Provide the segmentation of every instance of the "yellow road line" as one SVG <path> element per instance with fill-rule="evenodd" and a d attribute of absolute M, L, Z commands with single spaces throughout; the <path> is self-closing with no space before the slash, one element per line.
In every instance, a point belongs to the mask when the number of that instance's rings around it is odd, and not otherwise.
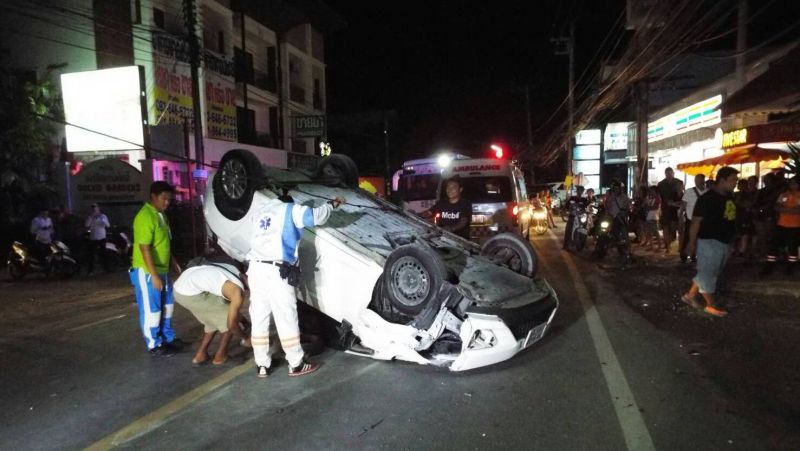
<path fill-rule="evenodd" d="M 168 418 L 191 404 L 235 378 L 254 369 L 252 359 L 248 359 L 245 363 L 233 368 L 173 400 L 147 415 L 141 417 L 124 427 L 110 434 L 86 448 L 88 450 L 106 450 L 135 438 L 153 430 L 165 423 Z"/>

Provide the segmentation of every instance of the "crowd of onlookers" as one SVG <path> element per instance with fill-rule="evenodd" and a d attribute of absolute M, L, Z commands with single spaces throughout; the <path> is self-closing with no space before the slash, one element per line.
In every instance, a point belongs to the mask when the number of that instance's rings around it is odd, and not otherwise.
<path fill-rule="evenodd" d="M 762 273 L 770 273 L 780 258 L 779 252 L 786 252 L 786 271 L 791 272 L 793 264 L 797 262 L 800 228 L 797 218 L 794 194 L 797 190 L 797 178 L 787 178 L 784 171 L 766 173 L 761 179 L 761 187 L 757 175 L 739 179 L 733 194 L 736 236 L 732 248 L 732 256 L 753 261 L 765 261 Z M 664 179 L 656 185 L 645 186 L 635 195 L 631 215 L 631 227 L 636 236 L 635 242 L 642 248 L 669 254 L 675 250 L 683 263 L 696 260 L 695 256 L 689 254 L 686 250 L 693 211 L 698 199 L 717 182 L 700 174 L 694 177 L 693 187 L 685 187 L 683 182 L 675 177 L 672 168 L 667 168 Z"/>

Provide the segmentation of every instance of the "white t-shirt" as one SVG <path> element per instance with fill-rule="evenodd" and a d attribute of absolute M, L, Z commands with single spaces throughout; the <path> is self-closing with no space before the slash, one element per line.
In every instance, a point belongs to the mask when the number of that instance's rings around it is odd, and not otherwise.
<path fill-rule="evenodd" d="M 691 219 L 693 215 L 693 211 L 697 201 L 699 197 L 707 191 L 707 189 L 700 190 L 696 187 L 694 187 L 685 191 L 682 199 L 686 204 L 685 211 L 687 217 Z"/>
<path fill-rule="evenodd" d="M 89 230 L 91 240 L 101 240 L 106 239 L 106 228 L 110 226 L 109 220 L 105 214 L 99 213 L 100 214 L 89 216 L 87 219 L 85 225 Z"/>
<path fill-rule="evenodd" d="M 213 265 L 202 265 L 189 268 L 184 271 L 175 282 L 173 286 L 173 290 L 185 296 L 192 296 L 207 292 L 223 298 L 222 288 L 225 282 L 229 281 L 244 289 L 242 282 L 237 276 L 240 272 L 234 266 L 229 264 L 216 263 Z"/>
<path fill-rule="evenodd" d="M 54 231 L 52 219 L 48 217 L 37 216 L 33 220 L 31 226 L 31 233 L 35 235 L 36 242 L 37 241 L 44 244 L 49 244 L 52 242 Z"/>

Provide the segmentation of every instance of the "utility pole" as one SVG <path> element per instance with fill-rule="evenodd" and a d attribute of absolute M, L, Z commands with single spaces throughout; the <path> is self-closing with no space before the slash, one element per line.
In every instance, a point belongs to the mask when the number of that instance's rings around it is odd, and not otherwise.
<path fill-rule="evenodd" d="M 533 168 L 533 153 L 532 126 L 531 122 L 530 99 L 530 86 L 526 84 L 525 88 L 526 108 L 527 130 L 527 150 L 529 173 L 529 179 L 528 179 L 531 184 L 535 184 L 535 176 Z"/>
<path fill-rule="evenodd" d="M 200 51 L 199 44 L 196 33 L 196 13 L 194 0 L 184 0 L 184 16 L 187 32 L 187 37 L 189 49 L 192 85 L 193 121 L 194 128 L 195 158 L 198 165 L 204 165 L 204 152 L 203 143 L 202 116 L 199 81 Z"/>
<path fill-rule="evenodd" d="M 196 31 L 197 21 L 194 0 L 184 0 L 184 14 L 189 50 L 192 85 L 193 117 L 195 152 L 194 166 L 187 160 L 187 170 L 190 179 L 194 176 L 192 168 L 204 168 L 204 161 L 203 122 L 199 81 L 200 49 Z M 193 199 L 189 199 L 191 203 L 190 213 L 192 217 L 193 237 L 193 246 L 196 246 L 195 233 L 197 229 L 195 225 L 195 212 Z M 205 181 L 197 180 L 193 186 L 202 193 L 205 189 Z M 203 236 L 202 252 L 206 252 L 207 240 L 205 234 L 205 227 L 201 227 Z M 190 191 L 192 184 L 190 180 Z"/>
<path fill-rule="evenodd" d="M 384 125 L 383 132 L 384 136 L 385 158 L 385 172 L 386 176 L 384 185 L 385 193 L 386 198 L 388 199 L 391 193 L 392 180 L 392 176 L 390 166 L 389 136 L 389 126 L 388 115 L 386 109 L 383 112 Z"/>
<path fill-rule="evenodd" d="M 568 106 L 568 142 L 566 146 L 567 160 L 567 173 L 571 175 L 572 169 L 572 152 L 574 136 L 574 19 L 570 24 L 569 36 L 565 37 L 554 38 L 550 40 L 556 45 L 555 55 L 567 55 L 569 67 L 568 82 L 568 94 L 567 98 Z"/>

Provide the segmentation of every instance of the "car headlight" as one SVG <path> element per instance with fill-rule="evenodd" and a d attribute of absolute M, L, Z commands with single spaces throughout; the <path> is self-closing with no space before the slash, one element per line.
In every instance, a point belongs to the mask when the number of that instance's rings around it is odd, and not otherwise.
<path fill-rule="evenodd" d="M 602 228 L 608 228 L 610 225 L 611 224 L 607 221 L 602 221 L 600 225 L 601 225 Z"/>
<path fill-rule="evenodd" d="M 493 332 L 489 330 L 476 330 L 473 334 L 471 339 L 468 345 L 468 349 L 484 349 L 492 347 L 496 344 L 497 340 Z"/>
<path fill-rule="evenodd" d="M 587 222 L 587 218 L 584 216 L 583 215 L 580 219 L 581 224 L 582 223 L 586 223 Z"/>
<path fill-rule="evenodd" d="M 533 213 L 533 217 L 534 219 L 541 220 L 546 219 L 547 216 L 546 212 L 541 211 L 537 211 Z"/>

